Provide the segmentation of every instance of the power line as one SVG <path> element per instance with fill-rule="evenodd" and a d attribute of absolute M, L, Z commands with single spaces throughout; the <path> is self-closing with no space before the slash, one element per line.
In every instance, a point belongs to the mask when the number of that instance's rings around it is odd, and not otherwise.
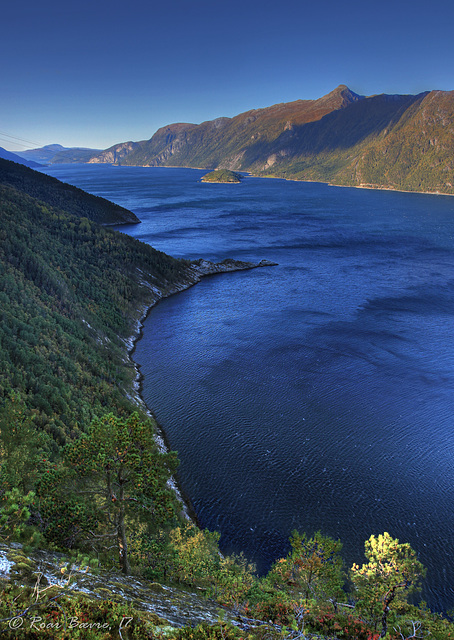
<path fill-rule="evenodd" d="M 35 141 L 32 141 L 15 136 L 12 135 L 5 132 L 0 131 L 0 135 L 4 141 L 6 139 L 2 136 L 6 136 L 8 138 L 13 138 L 11 139 L 17 140 L 40 147 L 44 146 L 43 144 Z M 26 146 L 22 144 L 21 144 L 18 146 Z M 6 140 L 7 142 L 10 140 Z M 18 144 L 20 143 L 15 143 Z"/>
<path fill-rule="evenodd" d="M 19 146 L 24 148 L 25 149 L 29 149 L 30 145 L 26 145 L 22 143 L 15 142 L 5 138 L 2 138 L 0 135 L 0 141 L 2 141 L 5 143 L 9 143 L 14 145 L 15 146 Z M 14 153 L 14 151 L 11 151 L 11 153 Z"/>

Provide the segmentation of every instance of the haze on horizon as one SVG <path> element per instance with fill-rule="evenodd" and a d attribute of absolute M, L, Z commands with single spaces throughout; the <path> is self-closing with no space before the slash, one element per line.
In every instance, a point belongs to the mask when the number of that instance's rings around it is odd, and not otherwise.
<path fill-rule="evenodd" d="M 430 89 L 454 90 L 454 42 L 452 35 L 454 4 L 444 0 L 429 10 L 426 3 L 384 0 L 380 5 L 359 0 L 307 2 L 298 0 L 231 2 L 220 5 L 203 0 L 191 4 L 188 0 L 149 1 L 132 0 L 128 3 L 112 0 L 68 2 L 19 0 L 3 8 L 4 27 L 0 44 L 2 53 L 0 115 L 0 145 L 13 152 L 54 143 L 103 149 L 121 141 L 149 139 L 158 128 L 173 122 L 200 122 L 222 116 L 233 116 L 248 110 L 299 99 L 317 99 L 343 83 L 358 94 L 395 93 L 417 93 Z"/>

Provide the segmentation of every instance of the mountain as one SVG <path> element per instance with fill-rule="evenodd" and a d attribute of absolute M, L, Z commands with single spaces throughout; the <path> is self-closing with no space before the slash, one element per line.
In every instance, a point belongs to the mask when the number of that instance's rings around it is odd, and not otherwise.
<path fill-rule="evenodd" d="M 197 125 L 186 123 L 173 124 L 159 129 L 150 140 L 138 143 L 122 160 L 122 164 L 182 166 L 237 169 L 245 169 L 243 157 L 248 149 L 262 143 L 270 143 L 278 138 L 281 133 L 290 127 L 315 121 L 334 110 L 343 108 L 362 98 L 352 92 L 346 86 L 342 85 L 334 91 L 318 100 L 298 100 L 294 102 L 278 104 L 267 108 L 252 110 L 231 118 L 220 118 Z M 102 153 L 98 161 L 105 161 Z M 119 144 L 109 150 L 114 152 Z M 98 158 L 93 158 L 90 162 L 95 162 Z"/>
<path fill-rule="evenodd" d="M 100 149 L 91 149 L 75 147 L 70 149 L 59 144 L 51 144 L 41 148 L 22 151 L 17 154 L 22 158 L 44 164 L 77 163 L 83 163 L 88 162 L 94 156 L 100 153 Z"/>
<path fill-rule="evenodd" d="M 101 224 L 117 225 L 122 224 L 135 224 L 141 222 L 135 214 L 122 207 L 100 197 L 89 194 L 75 187 L 21 165 L 0 158 L 0 185 L 12 187 L 46 205 L 63 209 L 68 213 L 94 221 Z"/>
<path fill-rule="evenodd" d="M 36 162 L 30 160 L 30 161 L 26 160 L 17 154 L 8 151 L 0 146 L 0 158 L 25 165 L 25 166 L 33 168 L 33 167 L 37 168 L 43 165 Z"/>
<path fill-rule="evenodd" d="M 60 151 L 53 156 L 49 163 L 52 164 L 81 163 L 86 163 L 90 161 L 92 157 L 96 156 L 101 150 L 97 149 L 83 148 L 76 147 L 72 148 L 67 148 Z"/>
<path fill-rule="evenodd" d="M 89 163 L 102 163 L 121 164 L 123 159 L 134 151 L 140 148 L 142 143 L 138 143 L 130 141 L 124 143 L 118 144 L 111 147 L 97 155 L 96 155 L 88 160 Z"/>
<path fill-rule="evenodd" d="M 66 149 L 63 146 L 58 144 L 50 144 L 52 145 L 47 145 L 41 148 L 27 150 L 19 152 L 20 157 L 25 159 L 30 160 L 44 164 L 48 164 L 57 153 Z"/>
<path fill-rule="evenodd" d="M 366 97 L 357 95 L 343 84 L 319 100 L 300 100 L 246 112 L 232 118 L 219 118 L 199 124 L 177 123 L 160 128 L 149 141 L 121 143 L 92 158 L 90 162 L 108 162 L 116 164 L 148 166 L 178 166 L 245 171 L 262 176 L 319 181 L 340 185 L 449 193 L 454 193 L 454 92 L 434 91 L 413 95 L 378 95 Z"/>

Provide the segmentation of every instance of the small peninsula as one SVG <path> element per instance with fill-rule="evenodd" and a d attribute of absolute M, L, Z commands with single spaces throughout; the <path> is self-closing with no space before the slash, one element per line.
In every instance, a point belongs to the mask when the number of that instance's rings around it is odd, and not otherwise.
<path fill-rule="evenodd" d="M 239 173 L 224 169 L 215 170 L 205 175 L 201 178 L 201 182 L 220 183 L 241 183 L 243 177 Z"/>

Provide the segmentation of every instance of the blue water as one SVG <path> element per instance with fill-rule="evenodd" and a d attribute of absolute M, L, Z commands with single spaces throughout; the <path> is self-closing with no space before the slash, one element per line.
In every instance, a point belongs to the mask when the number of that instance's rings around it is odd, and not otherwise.
<path fill-rule="evenodd" d="M 346 565 L 363 562 L 364 540 L 385 531 L 414 547 L 428 570 L 423 596 L 435 611 L 454 607 L 454 392 L 454 198 L 330 187 L 322 184 L 246 178 L 241 185 L 212 185 L 199 183 L 202 170 L 89 166 L 54 166 L 45 172 L 132 209 L 143 223 L 122 230 L 176 257 L 219 259 L 230 257 L 255 260 L 266 258 L 279 262 L 279 266 L 206 278 L 193 289 L 163 301 L 151 312 L 134 356 L 145 377 L 143 395 L 181 458 L 180 482 L 192 501 L 202 526 L 221 531 L 223 551 L 242 551 L 264 571 L 274 559 L 287 553 L 289 535 L 294 528 L 311 533 L 318 529 L 343 541 Z"/>

